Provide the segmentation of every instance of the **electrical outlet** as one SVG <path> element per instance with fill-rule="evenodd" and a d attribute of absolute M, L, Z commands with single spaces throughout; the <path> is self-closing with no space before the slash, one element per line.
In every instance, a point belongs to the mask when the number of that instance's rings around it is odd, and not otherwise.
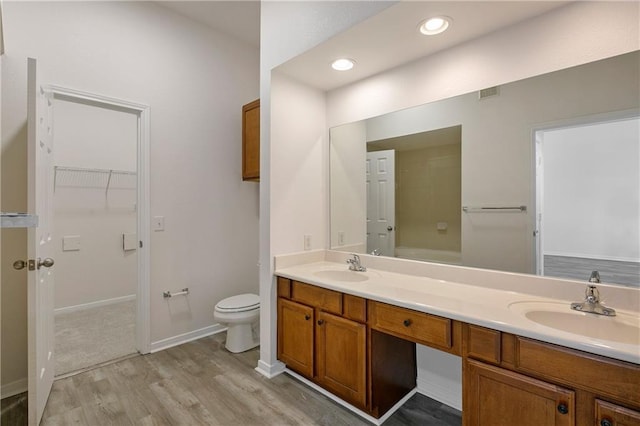
<path fill-rule="evenodd" d="M 345 243 L 345 235 L 344 231 L 339 231 L 338 234 L 338 245 L 344 245 Z"/>
<path fill-rule="evenodd" d="M 304 250 L 311 250 L 311 235 L 304 235 Z"/>
<path fill-rule="evenodd" d="M 164 231 L 165 227 L 165 225 L 164 216 L 155 216 L 154 218 L 153 216 L 152 229 L 155 231 Z"/>

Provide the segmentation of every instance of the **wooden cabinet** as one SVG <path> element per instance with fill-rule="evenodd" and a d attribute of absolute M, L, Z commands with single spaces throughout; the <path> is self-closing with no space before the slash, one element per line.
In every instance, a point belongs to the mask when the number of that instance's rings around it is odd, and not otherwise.
<path fill-rule="evenodd" d="M 640 406 L 640 366 L 518 336 L 465 323 L 463 330 L 464 341 L 463 346 L 464 367 L 463 376 L 463 418 L 465 426 L 484 424 L 535 424 L 541 426 L 563 424 L 610 426 L 617 425 L 640 426 L 640 413 L 632 408 Z M 521 420 L 511 423 L 512 416 Z M 513 411 L 508 407 L 517 407 Z"/>
<path fill-rule="evenodd" d="M 294 370 L 348 402 L 379 418 L 416 387 L 416 342 L 463 357 L 463 426 L 487 425 L 550 426 L 558 425 L 640 426 L 640 365 L 616 360 L 491 329 L 335 291 L 285 278 L 278 278 L 278 358 Z"/>
<path fill-rule="evenodd" d="M 259 181 L 260 175 L 260 101 L 259 99 L 243 106 L 242 111 L 242 179 L 250 181 Z"/>
<path fill-rule="evenodd" d="M 464 383 L 463 414 L 465 426 L 495 425 L 542 426 L 560 425 L 565 426 L 575 425 L 575 393 L 571 390 L 491 365 L 484 364 L 473 360 L 467 360 L 464 371 Z"/>
<path fill-rule="evenodd" d="M 325 312 L 320 312 L 316 323 L 317 349 L 316 353 L 317 369 L 317 380 L 322 386 L 344 399 L 362 408 L 366 408 L 366 325 Z"/>
<path fill-rule="evenodd" d="M 278 357 L 292 369 L 308 377 L 312 377 L 314 372 L 314 309 L 307 306 L 284 299 L 280 298 L 278 301 Z"/>
<path fill-rule="evenodd" d="M 278 358 L 290 368 L 315 382 L 350 403 L 362 409 L 367 410 L 367 330 L 363 308 L 367 302 L 363 299 L 299 282 L 278 278 Z M 343 316 L 343 306 L 348 306 Z M 347 302 L 343 304 L 343 297 Z"/>
<path fill-rule="evenodd" d="M 595 402 L 595 410 L 596 426 L 640 426 L 640 411 L 633 410 L 614 404 L 596 399 Z"/>

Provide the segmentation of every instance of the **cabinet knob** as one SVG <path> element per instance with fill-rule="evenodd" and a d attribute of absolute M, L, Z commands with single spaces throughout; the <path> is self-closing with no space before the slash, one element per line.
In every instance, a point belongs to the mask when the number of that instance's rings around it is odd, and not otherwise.
<path fill-rule="evenodd" d="M 557 407 L 558 412 L 564 415 L 565 413 L 566 415 L 569 411 L 567 405 L 564 403 L 560 403 Z"/>
<path fill-rule="evenodd" d="M 304 320 L 309 320 L 311 318 L 309 314 L 305 314 L 304 318 L 306 319 Z"/>
<path fill-rule="evenodd" d="M 601 425 L 599 426 L 613 426 L 613 423 L 608 419 L 602 419 L 599 424 Z"/>
<path fill-rule="evenodd" d="M 412 321 L 410 319 L 406 319 L 403 321 L 403 325 L 406 327 L 409 327 L 411 325 Z"/>
<path fill-rule="evenodd" d="M 324 324 L 324 320 L 319 320 L 318 319 L 317 324 L 320 325 Z"/>

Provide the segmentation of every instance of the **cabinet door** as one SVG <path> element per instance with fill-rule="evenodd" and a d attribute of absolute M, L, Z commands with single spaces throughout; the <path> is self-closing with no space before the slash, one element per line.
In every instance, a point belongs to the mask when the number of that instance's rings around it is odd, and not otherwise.
<path fill-rule="evenodd" d="M 596 426 L 640 426 L 640 412 L 633 410 L 600 400 L 595 400 L 596 408 Z"/>
<path fill-rule="evenodd" d="M 242 123 L 243 127 L 242 136 L 242 166 L 243 180 L 259 180 L 260 174 L 260 99 L 243 106 L 243 110 Z"/>
<path fill-rule="evenodd" d="M 464 381 L 463 417 L 465 426 L 499 425 L 510 426 L 514 425 L 523 426 L 547 426 L 558 425 L 567 426 L 575 424 L 575 397 L 573 391 L 563 388 L 513 372 L 468 359 L 465 364 Z"/>
<path fill-rule="evenodd" d="M 278 358 L 290 368 L 309 378 L 313 378 L 314 370 L 314 312 L 313 308 L 278 297 Z"/>
<path fill-rule="evenodd" d="M 317 335 L 317 378 L 321 385 L 347 401 L 359 407 L 366 408 L 366 325 L 324 312 L 319 312 L 316 329 Z"/>

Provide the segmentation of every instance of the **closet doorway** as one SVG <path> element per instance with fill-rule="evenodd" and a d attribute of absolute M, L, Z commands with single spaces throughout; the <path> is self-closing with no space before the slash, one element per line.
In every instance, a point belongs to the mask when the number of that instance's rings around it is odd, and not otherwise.
<path fill-rule="evenodd" d="M 597 270 L 603 282 L 634 286 L 640 285 L 640 118 L 636 109 L 591 117 L 583 117 L 578 122 L 560 123 L 534 132 L 536 151 L 536 258 L 537 274 L 541 275 L 587 281 L 592 271 Z"/>
<path fill-rule="evenodd" d="M 59 88 L 51 88 L 54 156 L 53 181 L 53 234 L 56 264 L 55 277 L 55 375 L 59 377 L 71 374 L 140 352 L 146 352 L 148 337 L 147 257 L 142 249 L 147 236 L 143 212 L 147 209 L 144 157 L 146 149 L 146 107 Z"/>

